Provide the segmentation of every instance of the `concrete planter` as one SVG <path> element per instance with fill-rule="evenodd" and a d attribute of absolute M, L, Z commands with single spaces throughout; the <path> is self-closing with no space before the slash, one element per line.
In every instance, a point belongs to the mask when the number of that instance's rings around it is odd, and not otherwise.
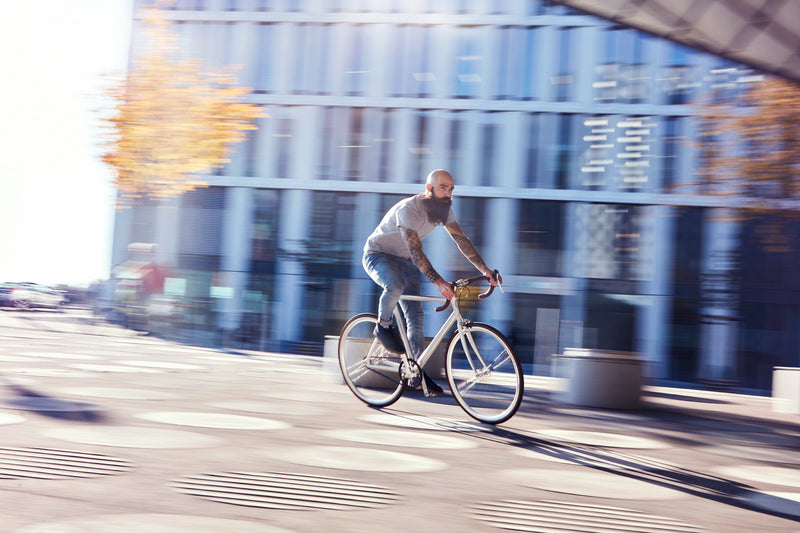
<path fill-rule="evenodd" d="M 787 413 L 800 414 L 800 367 L 774 367 L 773 372 L 773 389 L 772 393 L 773 401 L 773 411 L 778 412 Z"/>
<path fill-rule="evenodd" d="M 562 354 L 553 354 L 553 376 L 561 379 L 561 390 L 555 394 L 558 399 L 566 403 L 591 407 L 615 409 L 636 409 L 641 407 L 641 396 L 643 373 L 643 362 L 637 353 L 589 349 L 565 348 Z"/>

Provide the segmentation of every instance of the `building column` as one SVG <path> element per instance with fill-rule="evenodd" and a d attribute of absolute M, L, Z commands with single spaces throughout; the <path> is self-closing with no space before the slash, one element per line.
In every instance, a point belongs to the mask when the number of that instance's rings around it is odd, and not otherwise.
<path fill-rule="evenodd" d="M 650 206 L 641 208 L 645 214 L 644 223 L 640 225 L 640 280 L 637 291 L 639 296 L 645 303 L 638 307 L 636 319 L 635 351 L 641 354 L 645 360 L 645 376 L 653 378 L 666 378 L 668 374 L 669 355 L 667 351 L 671 305 L 672 264 L 674 251 L 675 216 L 673 206 Z"/>
<path fill-rule="evenodd" d="M 461 113 L 463 117 L 462 124 L 461 138 L 460 142 L 462 147 L 460 151 L 462 155 L 458 170 L 458 174 L 453 174 L 457 186 L 476 186 L 480 184 L 479 170 L 482 168 L 481 159 L 483 152 L 481 144 L 482 136 L 481 128 L 483 123 L 482 116 L 483 113 L 479 111 L 465 111 Z"/>
<path fill-rule="evenodd" d="M 518 226 L 518 212 L 520 200 L 505 198 L 495 198 L 487 201 L 486 211 L 487 215 L 484 230 L 484 244 L 479 252 L 484 261 L 489 268 L 499 270 L 501 274 L 510 275 L 514 273 L 517 262 L 517 247 L 513 244 L 517 234 L 513 229 Z M 513 323 L 513 299 L 509 291 L 504 293 L 497 289 L 490 298 L 480 303 L 481 317 L 488 317 L 484 320 L 489 322 L 506 334 L 510 334 Z"/>
<path fill-rule="evenodd" d="M 394 141 L 388 147 L 393 151 L 391 159 L 392 163 L 390 170 L 389 182 L 398 183 L 404 183 L 415 182 L 419 178 L 409 176 L 409 149 L 413 144 L 412 111 L 408 109 L 400 108 L 394 111 L 394 128 L 393 135 Z"/>
<path fill-rule="evenodd" d="M 736 378 L 737 324 L 738 315 L 737 308 L 738 291 L 734 281 L 739 267 L 737 257 L 739 223 L 735 219 L 735 210 L 726 209 L 708 209 L 705 216 L 701 281 L 701 297 L 703 301 L 701 319 L 701 332 L 699 362 L 699 378 L 707 380 L 731 380 Z"/>
<path fill-rule="evenodd" d="M 312 179 L 320 165 L 317 158 L 321 152 L 321 137 L 318 132 L 322 131 L 321 118 L 321 109 L 314 107 L 307 106 L 293 108 L 292 120 L 294 127 L 292 133 L 292 146 L 290 150 L 291 158 L 290 168 L 294 169 L 292 173 L 296 181 L 306 181 Z"/>
<path fill-rule="evenodd" d="M 350 277 L 351 289 L 348 296 L 348 317 L 358 313 L 368 312 L 377 315 L 378 301 L 367 298 L 377 286 L 366 273 L 362 265 L 363 247 L 367 238 L 378 224 L 383 213 L 379 213 L 380 195 L 372 193 L 358 193 L 354 218 L 352 239 L 356 244 L 353 248 L 351 259 Z"/>
<path fill-rule="evenodd" d="M 300 336 L 303 311 L 305 271 L 302 263 L 279 255 L 277 262 L 276 277 L 276 300 L 281 307 L 275 318 L 276 323 L 274 335 L 280 342 L 297 340 Z M 285 190 L 280 215 L 280 233 L 278 243 L 278 248 L 287 252 L 303 253 L 305 250 L 301 240 L 307 238 L 311 197 L 311 190 Z"/>
<path fill-rule="evenodd" d="M 227 198 L 222 241 L 223 245 L 221 263 L 220 279 L 224 285 L 226 292 L 221 303 L 222 314 L 220 318 L 220 326 L 227 333 L 235 331 L 240 325 L 244 307 L 243 292 L 247 285 L 249 269 L 253 208 L 253 189 L 245 187 L 230 187 L 226 190 Z"/>
<path fill-rule="evenodd" d="M 565 207 L 564 214 L 564 249 L 563 278 L 572 278 L 574 290 L 568 291 L 561 296 L 558 350 L 560 352 L 567 347 L 583 348 L 583 331 L 585 319 L 585 307 L 586 285 L 585 270 L 583 260 L 582 245 L 588 232 L 589 216 L 589 210 L 580 208 L 583 204 L 575 202 L 568 202 Z"/>

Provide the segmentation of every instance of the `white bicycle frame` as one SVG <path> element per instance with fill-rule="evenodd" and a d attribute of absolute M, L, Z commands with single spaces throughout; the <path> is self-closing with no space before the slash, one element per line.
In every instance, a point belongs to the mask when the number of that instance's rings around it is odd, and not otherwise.
<path fill-rule="evenodd" d="M 468 352 L 465 339 L 469 339 L 472 351 L 476 356 L 482 368 L 487 367 L 482 357 L 471 338 L 464 332 L 467 322 L 462 316 L 457 302 L 458 298 L 454 298 L 448 303 L 452 312 L 416 361 L 420 368 L 425 365 L 450 329 L 455 324 L 458 331 L 461 335 L 460 339 L 467 354 Z M 409 341 L 407 336 L 399 306 L 396 306 L 393 312 L 406 352 L 400 355 L 407 367 L 409 354 L 412 354 Z M 409 295 L 401 295 L 401 300 L 439 303 L 447 301 L 443 298 Z M 473 371 L 477 371 L 472 360 L 469 361 Z M 427 388 L 425 384 L 423 379 L 423 387 Z"/>

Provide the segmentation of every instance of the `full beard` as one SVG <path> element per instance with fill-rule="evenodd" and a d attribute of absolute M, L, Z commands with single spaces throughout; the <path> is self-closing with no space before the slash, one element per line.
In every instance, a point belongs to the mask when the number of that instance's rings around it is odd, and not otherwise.
<path fill-rule="evenodd" d="M 440 223 L 445 224 L 448 218 L 452 201 L 449 197 L 439 198 L 432 197 L 428 198 L 423 198 L 423 205 L 430 223 L 436 224 Z"/>

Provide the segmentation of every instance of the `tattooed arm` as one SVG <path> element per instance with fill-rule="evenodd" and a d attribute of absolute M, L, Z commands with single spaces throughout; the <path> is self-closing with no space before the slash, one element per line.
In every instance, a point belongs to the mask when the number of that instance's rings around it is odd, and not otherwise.
<path fill-rule="evenodd" d="M 454 241 L 461 252 L 471 264 L 483 274 L 491 279 L 494 286 L 493 272 L 485 263 L 472 242 L 463 232 L 459 225 L 456 221 L 453 221 L 444 226 Z"/>
<path fill-rule="evenodd" d="M 415 231 L 405 227 L 401 227 L 401 233 L 411 253 L 412 260 L 426 278 L 436 285 L 442 296 L 449 299 L 455 297 L 455 295 L 450 285 L 436 271 L 423 251 L 421 240 Z"/>

